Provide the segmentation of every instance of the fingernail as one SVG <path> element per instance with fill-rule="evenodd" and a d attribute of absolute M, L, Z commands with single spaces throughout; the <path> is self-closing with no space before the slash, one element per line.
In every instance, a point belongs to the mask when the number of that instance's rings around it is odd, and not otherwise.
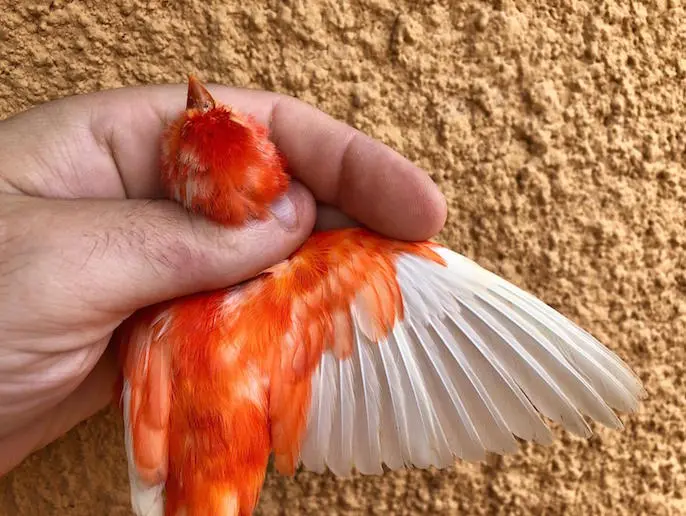
<path fill-rule="evenodd" d="M 288 193 L 272 204 L 271 211 L 274 216 L 281 224 L 284 228 L 290 231 L 296 229 L 298 225 L 298 220 L 297 211 L 295 205 L 291 200 Z"/>

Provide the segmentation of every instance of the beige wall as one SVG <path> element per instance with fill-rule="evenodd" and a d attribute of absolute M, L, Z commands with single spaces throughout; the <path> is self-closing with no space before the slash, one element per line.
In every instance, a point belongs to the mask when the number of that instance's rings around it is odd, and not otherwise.
<path fill-rule="evenodd" d="M 176 2 L 166 1 L 51 2 L 36 2 L 2 2 L 0 27 L 0 114 L 5 116 L 54 97 L 128 84 L 180 81 L 192 70 L 205 80 L 284 91 L 297 96 L 387 142 L 430 171 L 450 201 L 450 222 L 440 237 L 455 248 L 538 295 L 594 333 L 633 365 L 646 382 L 650 399 L 622 433 L 600 430 L 588 443 L 566 436 L 549 449 L 525 445 L 519 455 L 482 465 L 459 464 L 448 472 L 401 472 L 381 478 L 341 480 L 304 474 L 293 480 L 270 478 L 260 503 L 261 514 L 276 514 L 281 503 L 289 514 L 578 514 L 685 514 L 684 461 L 686 330 L 686 161 L 684 88 L 686 63 L 684 0 L 623 1 L 568 1 L 399 1 L 389 0 L 253 2 L 241 1 Z M 119 420 L 112 413 L 93 418 L 0 481 L 0 515 L 129 515 L 125 462 Z"/>

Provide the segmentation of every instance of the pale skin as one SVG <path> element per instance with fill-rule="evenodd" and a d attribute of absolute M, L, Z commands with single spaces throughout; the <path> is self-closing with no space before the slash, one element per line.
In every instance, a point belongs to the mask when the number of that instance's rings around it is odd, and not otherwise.
<path fill-rule="evenodd" d="M 273 140 L 285 154 L 295 180 L 285 200 L 273 209 L 280 217 L 239 230 L 228 230 L 186 213 L 180 206 L 160 198 L 157 163 L 160 137 L 164 124 L 185 108 L 186 85 L 119 89 L 67 98 L 45 104 L 0 122 L 0 476 L 11 470 L 32 452 L 46 445 L 111 402 L 117 373 L 116 350 L 108 346 L 113 330 L 137 308 L 190 293 L 233 285 L 284 259 L 304 242 L 313 229 L 348 225 L 356 221 L 390 237 L 411 240 L 429 239 L 441 229 L 446 219 L 446 202 L 427 174 L 389 148 L 297 100 L 272 93 L 215 86 L 209 88 L 216 99 L 269 124 Z"/>

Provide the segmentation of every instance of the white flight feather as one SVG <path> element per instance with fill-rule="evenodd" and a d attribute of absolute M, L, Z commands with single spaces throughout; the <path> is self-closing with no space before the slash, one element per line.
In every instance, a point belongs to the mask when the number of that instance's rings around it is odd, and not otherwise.
<path fill-rule="evenodd" d="M 529 400 L 507 371 L 502 362 L 483 340 L 481 336 L 469 325 L 461 314 L 457 313 L 448 314 L 448 323 L 454 325 L 455 331 L 463 334 L 466 345 L 472 344 L 468 348 L 469 360 L 475 363 L 479 363 L 480 376 L 490 393 L 501 401 L 499 407 L 508 427 L 514 435 L 525 440 L 533 440 L 542 444 L 552 444 L 552 435 L 549 429 L 540 418 Z"/>
<path fill-rule="evenodd" d="M 493 403 L 480 378 L 481 371 L 476 371 L 477 362 L 470 362 L 463 348 L 463 339 L 458 340 L 451 336 L 440 320 L 435 320 L 433 324 L 433 328 L 444 345 L 458 364 L 461 370 L 454 378 L 461 383 L 461 391 L 466 402 L 469 413 L 474 414 L 473 419 L 480 439 L 487 450 L 503 453 L 510 453 L 516 451 L 516 442 L 501 415 L 499 408 Z"/>
<path fill-rule="evenodd" d="M 356 401 L 355 397 L 354 380 L 351 360 L 339 361 L 339 419 L 336 423 L 340 428 L 340 440 L 333 449 L 336 450 L 335 461 L 331 464 L 333 472 L 339 476 L 350 475 L 353 464 L 353 433 Z"/>
<path fill-rule="evenodd" d="M 441 429 L 435 425 L 432 400 L 427 392 L 424 379 L 426 375 L 420 369 L 420 365 L 414 352 L 414 344 L 404 324 L 397 324 L 393 330 L 392 337 L 397 345 L 400 357 L 400 362 L 404 367 L 411 390 L 411 394 L 408 398 L 408 405 L 409 415 L 417 424 L 418 433 L 413 435 L 414 442 L 424 441 L 422 446 L 415 444 L 417 453 L 412 462 L 416 467 L 425 468 L 440 462 L 438 454 L 441 448 L 445 448 L 445 437 Z"/>
<path fill-rule="evenodd" d="M 552 342 L 548 341 L 534 326 L 514 311 L 508 312 L 508 307 L 494 298 L 487 301 L 490 307 L 499 312 L 498 315 L 506 318 L 512 333 L 519 335 L 521 341 L 529 340 L 530 345 L 526 348 L 537 352 L 536 356 L 541 364 L 548 370 L 558 385 L 565 385 L 567 389 L 566 394 L 578 409 L 594 419 L 610 427 L 615 428 L 621 427 L 621 422 L 590 385 Z"/>
<path fill-rule="evenodd" d="M 341 456 L 344 445 L 342 427 L 343 423 L 341 413 L 343 409 L 340 392 L 340 371 L 341 363 L 339 360 L 331 361 L 330 367 L 332 375 L 332 380 L 336 387 L 334 392 L 332 389 L 333 398 L 327 401 L 332 406 L 331 419 L 331 430 L 329 436 L 329 443 L 326 458 L 326 464 L 329 469 L 337 475 L 345 475 L 348 473 L 340 466 L 344 459 Z M 350 424 L 349 420 L 346 424 Z"/>
<path fill-rule="evenodd" d="M 448 271 L 462 269 L 464 276 L 480 277 L 479 283 L 488 287 L 491 292 L 508 297 L 512 306 L 526 313 L 529 317 L 539 321 L 541 328 L 551 331 L 556 329 L 549 324 L 548 320 L 554 320 L 557 324 L 556 328 L 561 329 L 565 333 L 573 336 L 575 343 L 588 353 L 602 360 L 613 380 L 620 382 L 628 392 L 624 401 L 632 401 L 631 410 L 635 410 L 638 406 L 638 400 L 644 397 L 646 393 L 639 379 L 622 359 L 608 349 L 587 332 L 555 310 L 532 295 L 486 270 L 467 258 L 448 249 L 443 248 L 436 250 L 448 264 Z M 561 339 L 568 345 L 572 344 L 569 338 Z"/>
<path fill-rule="evenodd" d="M 132 431 L 129 416 L 131 392 L 131 388 L 128 381 L 124 380 L 121 399 L 123 411 L 123 416 L 125 432 L 125 448 L 127 453 L 128 473 L 130 488 L 130 493 L 132 508 L 136 516 L 164 516 L 165 503 L 164 498 L 164 484 L 162 483 L 154 486 L 150 486 L 144 483 L 138 476 L 136 469 L 134 458 Z"/>
<path fill-rule="evenodd" d="M 380 344 L 367 341 L 369 354 L 376 369 L 378 385 L 379 403 L 380 408 L 379 429 L 382 462 L 392 469 L 401 469 L 405 464 L 405 459 L 408 455 L 403 453 L 403 446 L 401 439 L 400 424 L 394 411 L 393 399 L 390 388 L 390 384 L 383 365 L 383 361 Z M 381 463 L 378 467 L 382 469 Z"/>
<path fill-rule="evenodd" d="M 431 399 L 440 424 L 446 438 L 446 444 L 449 450 L 441 449 L 440 462 L 432 465 L 439 467 L 446 465 L 452 460 L 452 450 L 457 450 L 456 453 L 471 460 L 477 460 L 485 458 L 484 450 L 464 403 L 453 382 L 451 373 L 448 369 L 453 364 L 451 360 L 446 360 L 445 350 L 440 350 L 435 342 L 425 332 L 425 328 L 420 327 L 412 327 L 423 350 L 427 361 L 433 368 L 435 374 L 427 374 L 427 383 L 429 387 Z M 457 411 L 458 417 L 454 417 Z"/>
<path fill-rule="evenodd" d="M 370 350 L 372 345 L 366 337 L 358 328 L 354 325 L 354 347 L 352 355 L 356 376 L 361 379 L 355 385 L 356 412 L 354 417 L 355 433 L 354 467 L 363 474 L 382 474 L 380 419 L 380 414 L 382 410 L 377 373 Z"/>
<path fill-rule="evenodd" d="M 526 307 L 530 315 L 539 323 L 537 329 L 556 343 L 562 353 L 581 371 L 586 375 L 593 386 L 612 408 L 623 411 L 635 410 L 638 405 L 626 405 L 627 400 L 636 400 L 635 396 L 640 395 L 642 388 L 638 380 L 623 361 L 602 346 L 597 345 L 595 339 L 570 321 L 565 321 L 560 315 L 538 300 L 516 288 L 500 288 L 495 292 L 510 302 L 514 310 L 521 314 Z"/>
<path fill-rule="evenodd" d="M 412 328 L 417 338 L 417 342 L 424 350 L 443 388 L 434 387 L 431 399 L 439 413 L 439 418 L 443 420 L 442 427 L 450 444 L 450 450 L 456 451 L 460 456 L 467 457 L 471 460 L 485 459 L 484 449 L 474 424 L 465 405 L 465 398 L 454 383 L 459 374 L 459 366 L 441 340 L 432 338 L 427 331 L 426 326 L 429 321 L 436 318 L 432 314 L 440 313 L 441 302 L 430 289 L 421 290 L 415 283 L 415 269 L 401 284 L 401 290 L 407 322 Z M 407 260 L 408 268 L 414 269 L 412 260 Z M 445 298 L 444 303 L 449 303 L 449 299 Z M 447 410 L 449 415 L 442 414 Z M 455 419 L 455 411 L 459 417 Z M 446 459 L 442 457 L 441 463 Z"/>
<path fill-rule="evenodd" d="M 491 340 L 489 349 L 499 357 L 506 365 L 506 369 L 539 411 L 547 417 L 558 423 L 563 424 L 577 434 L 586 435 L 589 430 L 582 417 L 561 389 L 546 370 L 520 341 L 497 319 L 490 313 L 478 305 L 471 306 L 464 304 L 465 312 L 472 311 L 467 319 L 474 328 L 479 328 L 482 324 L 482 330 L 493 332 L 496 337 Z"/>
<path fill-rule="evenodd" d="M 328 392 L 332 383 L 327 377 L 330 368 L 326 360 L 334 357 L 327 353 L 322 356 L 316 375 L 317 379 L 312 382 L 311 400 L 311 408 L 308 414 L 308 420 L 306 430 L 306 436 L 303 442 L 300 459 L 305 468 L 318 473 L 322 473 L 326 470 L 325 457 L 328 452 L 329 438 L 331 430 L 331 410 L 333 406 L 330 402 L 332 397 Z"/>
<path fill-rule="evenodd" d="M 403 300 L 404 316 L 380 342 L 371 342 L 371 319 L 364 302 L 356 299 L 351 308 L 354 339 L 352 356 L 340 362 L 331 351 L 325 352 L 313 378 L 313 395 L 301 459 L 306 468 L 318 472 L 328 467 L 337 475 L 348 475 L 353 467 L 364 473 L 381 473 L 383 464 L 394 470 L 410 465 L 424 468 L 429 466 L 446 467 L 457 457 L 472 460 L 484 459 L 486 452 L 511 453 L 517 449 L 514 436 L 544 444 L 551 444 L 553 435 L 538 413 L 585 437 L 591 433 L 582 413 L 614 429 L 622 426 L 612 409 L 634 411 L 645 392 L 637 378 L 623 361 L 586 332 L 541 301 L 457 253 L 440 247 L 436 252 L 447 262 L 447 268 L 416 256 L 404 255 L 397 260 L 397 279 Z"/>
<path fill-rule="evenodd" d="M 403 384 L 398 366 L 398 362 L 397 358 L 394 354 L 395 349 L 392 345 L 389 339 L 383 339 L 378 343 L 382 364 L 382 368 L 386 375 L 386 382 L 384 382 L 388 387 L 387 391 L 390 395 L 392 410 L 400 447 L 400 451 L 401 461 L 403 465 L 408 465 L 413 463 L 414 456 L 412 442 L 417 443 L 416 437 L 420 435 L 415 428 L 410 428 L 414 422 L 408 417 L 406 405 L 407 403 L 406 399 L 410 390 L 409 386 Z M 418 443 L 420 447 L 426 445 L 426 443 Z"/>

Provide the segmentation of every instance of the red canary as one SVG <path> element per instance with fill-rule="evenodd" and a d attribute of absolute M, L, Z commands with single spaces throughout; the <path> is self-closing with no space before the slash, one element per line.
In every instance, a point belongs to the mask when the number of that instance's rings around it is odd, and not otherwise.
<path fill-rule="evenodd" d="M 298 465 L 315 472 L 383 474 L 383 467 L 449 467 L 455 459 L 480 460 L 489 452 L 503 454 L 517 451 L 517 438 L 549 445 L 554 438 L 539 413 L 579 436 L 591 435 L 584 415 L 615 429 L 623 426 L 613 410 L 634 412 L 645 393 L 639 380 L 617 356 L 569 320 L 539 300 L 455 252 L 432 242 L 411 243 L 392 240 L 360 228 L 314 233 L 295 254 L 250 281 L 234 287 L 173 300 L 135 313 L 120 329 L 124 376 L 121 396 L 133 507 L 137 515 L 250 515 L 257 504 L 271 452 L 278 472 L 292 475 Z M 215 101 L 202 84 L 190 77 L 186 110 L 167 129 L 162 140 L 162 175 L 167 194 L 193 212 L 203 214 L 218 223 L 235 226 L 271 216 L 268 207 L 286 191 L 289 182 L 284 159 L 268 137 L 268 131 L 255 120 Z"/>

